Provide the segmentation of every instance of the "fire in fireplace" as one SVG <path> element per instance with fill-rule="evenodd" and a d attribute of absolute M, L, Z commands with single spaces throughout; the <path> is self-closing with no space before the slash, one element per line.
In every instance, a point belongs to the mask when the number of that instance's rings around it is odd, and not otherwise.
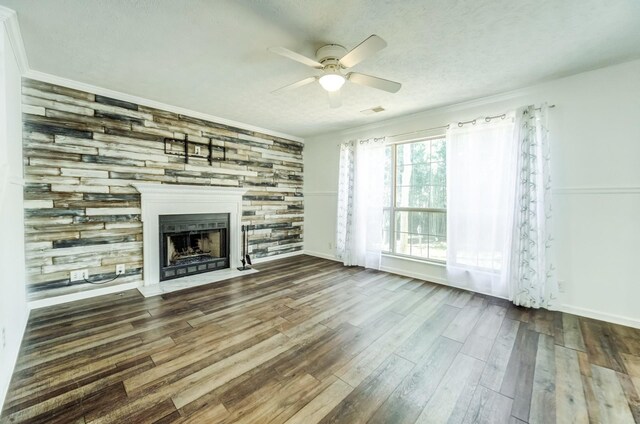
<path fill-rule="evenodd" d="M 229 267 L 229 214 L 190 214 L 188 215 L 163 215 L 159 216 L 160 236 L 160 280 L 166 280 L 221 269 Z"/>

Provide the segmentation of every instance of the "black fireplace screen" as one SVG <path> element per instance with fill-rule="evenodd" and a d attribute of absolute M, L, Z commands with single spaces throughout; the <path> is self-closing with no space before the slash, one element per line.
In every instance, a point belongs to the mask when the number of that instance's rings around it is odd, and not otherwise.
<path fill-rule="evenodd" d="M 226 238 L 226 229 L 221 229 L 203 232 L 193 232 L 173 234 L 166 235 L 167 250 L 166 254 L 165 263 L 169 266 L 191 264 L 226 257 L 224 242 Z"/>
<path fill-rule="evenodd" d="M 229 236 L 228 232 L 229 220 L 229 214 L 191 214 L 189 215 L 168 215 L 160 216 L 160 258 L 160 279 L 165 280 L 229 267 Z"/>

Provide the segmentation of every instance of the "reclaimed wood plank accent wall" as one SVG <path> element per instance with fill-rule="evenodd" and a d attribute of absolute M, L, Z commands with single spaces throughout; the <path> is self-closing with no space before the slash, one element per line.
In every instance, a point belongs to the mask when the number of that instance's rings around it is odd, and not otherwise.
<path fill-rule="evenodd" d="M 126 263 L 127 273 L 110 284 L 120 284 L 142 280 L 142 225 L 140 221 L 140 194 L 130 185 L 135 182 L 243 187 L 248 189 L 243 202 L 243 223 L 254 226 L 250 234 L 250 251 L 255 259 L 301 250 L 303 238 L 303 143 L 228 126 L 30 79 L 23 79 L 23 146 L 25 170 L 25 233 L 29 298 L 34 300 L 102 287 L 84 282 L 69 282 L 70 270 L 89 268 L 90 280 L 102 281 L 115 276 L 115 264 Z M 183 140 L 189 139 L 189 162 L 185 163 L 184 146 L 179 154 L 165 148 L 165 139 Z M 211 141 L 213 161 L 209 161 L 209 139 Z"/>

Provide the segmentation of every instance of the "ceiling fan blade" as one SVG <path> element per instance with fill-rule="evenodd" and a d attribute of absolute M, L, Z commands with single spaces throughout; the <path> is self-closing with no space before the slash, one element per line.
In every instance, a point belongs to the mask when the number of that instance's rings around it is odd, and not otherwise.
<path fill-rule="evenodd" d="M 347 74 L 347 79 L 352 82 L 357 84 L 371 87 L 392 93 L 399 91 L 402 85 L 400 83 L 376 77 L 364 74 L 351 72 Z"/>
<path fill-rule="evenodd" d="M 332 92 L 328 92 L 329 103 L 331 108 L 337 108 L 341 107 L 342 104 L 340 90 L 337 90 Z"/>
<path fill-rule="evenodd" d="M 370 56 L 381 50 L 387 46 L 387 43 L 381 38 L 374 34 L 366 39 L 340 59 L 339 61 L 342 66 L 349 68 L 354 66 Z"/>
<path fill-rule="evenodd" d="M 289 91 L 294 89 L 308 84 L 313 82 L 317 80 L 317 77 L 309 77 L 304 79 L 272 91 L 272 93 L 277 93 L 285 91 Z"/>
<path fill-rule="evenodd" d="M 295 52 L 290 50 L 283 47 L 272 47 L 267 50 L 273 53 L 283 56 L 311 67 L 316 68 L 322 69 L 322 64 L 301 54 Z"/>

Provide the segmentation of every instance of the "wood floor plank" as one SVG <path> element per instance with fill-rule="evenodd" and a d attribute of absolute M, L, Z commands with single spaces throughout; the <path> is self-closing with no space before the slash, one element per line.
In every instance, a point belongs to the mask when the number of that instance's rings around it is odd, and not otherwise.
<path fill-rule="evenodd" d="M 381 364 L 406 340 L 424 323 L 427 318 L 421 316 L 409 315 L 386 333 L 386 334 L 375 341 L 335 373 L 340 378 L 355 388 L 376 369 Z"/>
<path fill-rule="evenodd" d="M 255 265 L 261 272 L 149 298 L 133 290 L 32 311 L 0 419 L 0 423 L 215 423 L 219 422 L 286 423 L 349 422 L 394 423 L 433 422 L 569 422 L 620 423 L 640 421 L 640 330 L 558 312 L 515 307 L 506 300 L 378 271 L 344 266 L 336 262 L 303 255 Z"/>
<path fill-rule="evenodd" d="M 590 362 L 594 364 L 621 372 L 626 373 L 626 370 L 617 350 L 615 341 L 611 333 L 610 328 L 607 324 L 586 318 L 580 318 L 581 328 Z"/>
<path fill-rule="evenodd" d="M 466 340 L 462 348 L 462 352 L 468 355 L 484 361 L 487 361 L 495 340 L 501 327 L 504 318 L 507 310 L 503 307 L 495 305 L 489 305 L 482 313 L 479 318 L 477 323 Z"/>
<path fill-rule="evenodd" d="M 478 321 L 482 313 L 487 306 L 487 302 L 485 298 L 478 296 L 474 296 L 467 304 L 466 306 L 451 323 L 445 331 L 443 335 L 454 340 L 464 343 Z"/>
<path fill-rule="evenodd" d="M 470 404 L 463 422 L 465 424 L 478 424 L 482 423 L 491 424 L 508 424 L 511 418 L 510 412 L 512 407 L 512 399 L 491 390 L 482 386 L 478 386 L 475 392 Z"/>
<path fill-rule="evenodd" d="M 639 393 L 635 387 L 633 379 L 629 375 L 621 373 L 616 373 L 617 377 L 625 395 L 632 415 L 636 423 L 640 422 L 640 397 Z"/>
<path fill-rule="evenodd" d="M 556 345 L 555 350 L 556 372 L 556 412 L 557 422 L 562 423 L 566 422 L 581 423 L 589 423 L 589 417 L 580 370 L 578 356 L 575 350 Z"/>
<path fill-rule="evenodd" d="M 337 378 L 333 383 L 310 402 L 297 412 L 296 414 L 286 421 L 286 424 L 313 424 L 317 423 L 353 391 L 353 387 Z"/>
<path fill-rule="evenodd" d="M 370 375 L 324 417 L 319 423 L 346 423 L 351 424 L 366 423 L 377 409 L 411 370 L 415 365 L 411 362 L 398 356 L 392 354 Z"/>
<path fill-rule="evenodd" d="M 617 378 L 615 371 L 607 368 L 591 364 L 595 396 L 598 402 L 601 422 L 604 424 L 631 424 L 635 422 L 631 412 L 622 388 Z"/>
<path fill-rule="evenodd" d="M 398 424 L 409 423 L 414 423 L 436 390 L 442 378 L 451 365 L 461 347 L 460 343 L 444 337 L 440 337 L 417 363 L 417 365 L 373 415 L 369 423 L 377 423 L 381 424 L 390 423 Z"/>
<path fill-rule="evenodd" d="M 574 315 L 565 313 L 566 314 L 562 314 L 562 320 L 564 335 L 564 346 L 572 349 L 581 351 L 586 352 L 586 349 L 579 322 L 578 317 Z"/>
<path fill-rule="evenodd" d="M 285 351 L 297 343 L 296 339 L 288 339 L 283 334 L 278 334 L 252 347 L 202 369 L 179 381 L 177 385 L 182 388 L 172 398 L 175 405 L 180 408 L 202 396 L 211 390 L 240 375 L 252 368 Z M 215 375 L 215 383 L 210 382 Z"/>
<path fill-rule="evenodd" d="M 519 328 L 521 322 L 510 319 L 504 319 L 488 358 L 485 368 L 481 377 L 480 383 L 484 386 L 494 391 L 499 392 L 502 385 L 505 373 L 508 365 Z"/>
<path fill-rule="evenodd" d="M 12 408 L 3 411 L 3 415 L 7 415 L 10 422 L 28 422 L 40 420 L 41 415 L 45 417 L 55 411 L 58 413 L 67 409 L 76 409 L 82 402 L 83 398 L 87 397 L 92 393 L 99 391 L 114 384 L 121 384 L 120 382 L 129 375 L 148 369 L 153 366 L 152 361 L 148 358 L 143 361 L 124 367 L 108 375 L 84 385 L 77 384 L 60 393 L 54 392 L 55 396 L 50 396 L 46 392 L 35 399 L 27 399 L 25 403 L 16 405 Z"/>
<path fill-rule="evenodd" d="M 594 390 L 594 383 L 593 383 L 591 366 L 587 352 L 577 352 L 580 371 L 582 379 L 582 384 L 590 422 L 594 422 L 598 423 L 602 422 L 598 402 Z"/>
<path fill-rule="evenodd" d="M 544 333 L 539 335 L 538 344 L 534 373 L 529 421 L 531 424 L 546 423 L 554 423 L 556 420 L 556 373 L 555 350 L 555 338 Z"/>
<path fill-rule="evenodd" d="M 448 325 L 459 313 L 459 309 L 448 305 L 444 304 L 401 345 L 395 351 L 396 354 L 415 363 L 427 352 L 433 343 L 437 340 Z"/>
<path fill-rule="evenodd" d="M 224 405 L 220 404 L 216 404 L 205 407 L 201 409 L 197 412 L 191 415 L 183 417 L 174 421 L 177 424 L 189 424 L 212 423 L 216 423 L 221 422 L 228 417 L 229 414 Z"/>
<path fill-rule="evenodd" d="M 421 424 L 426 423 L 461 422 L 465 416 L 475 391 L 484 366 L 484 362 L 459 352 L 447 371 L 434 393 L 416 421 Z"/>
<path fill-rule="evenodd" d="M 208 344 L 207 346 L 185 352 L 171 360 L 158 364 L 152 369 L 124 381 L 127 392 L 132 392 L 154 381 L 163 376 L 174 372 L 189 365 L 202 360 L 234 345 L 254 338 L 260 334 L 270 332 L 274 336 L 278 333 L 273 329 L 281 321 L 274 319 L 250 328 L 251 331 L 246 331 Z M 206 343 L 206 340 L 199 340 L 198 343 Z"/>
<path fill-rule="evenodd" d="M 516 339 L 500 390 L 500 393 L 514 399 L 511 414 L 515 417 L 524 421 L 528 422 L 531 400 L 539 334 L 521 325 L 519 328 Z"/>
<path fill-rule="evenodd" d="M 291 376 L 283 381 L 279 381 L 275 380 L 257 390 L 250 396 L 235 404 L 233 408 L 229 408 L 229 415 L 225 418 L 224 423 L 247 423 L 270 422 L 305 395 L 309 391 L 321 383 L 307 373 L 300 373 Z"/>

